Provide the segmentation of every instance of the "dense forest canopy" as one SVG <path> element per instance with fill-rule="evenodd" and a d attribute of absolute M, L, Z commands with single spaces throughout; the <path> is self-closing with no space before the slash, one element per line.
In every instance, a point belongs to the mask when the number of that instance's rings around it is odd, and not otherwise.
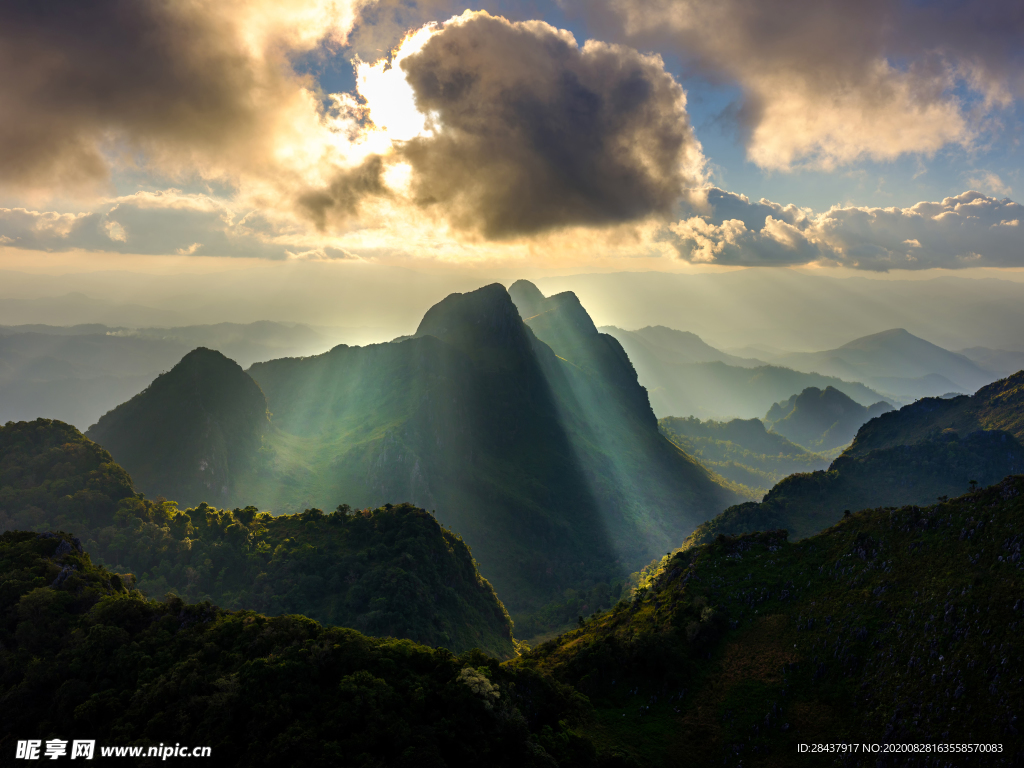
<path fill-rule="evenodd" d="M 94 565 L 76 538 L 64 533 L 5 532 L 0 538 L 0 744 L 13 755 L 14 739 L 91 739 L 102 745 L 176 743 L 210 746 L 217 765 L 404 766 L 593 766 L 597 748 L 575 730 L 591 713 L 586 699 L 544 675 L 505 667 L 478 650 L 456 656 L 444 648 L 431 648 L 406 640 L 370 638 L 352 629 L 324 626 L 301 615 L 269 617 L 250 611 L 228 612 L 207 602 L 189 603 L 174 595 L 163 601 L 146 600 L 128 577 Z"/>
<path fill-rule="evenodd" d="M 271 614 L 301 613 L 321 621 L 354 627 L 372 635 L 403 637 L 461 652 L 478 646 L 503 659 L 514 652 L 511 621 L 489 583 L 479 575 L 469 549 L 458 535 L 442 527 L 430 513 L 407 504 L 355 511 L 345 505 L 327 514 L 316 508 L 294 515 L 271 516 L 251 506 L 227 511 L 204 504 L 181 511 L 173 502 L 147 499 L 134 491 L 129 475 L 102 448 L 65 423 L 39 420 L 0 426 L 0 525 L 5 529 L 63 530 L 73 532 L 98 560 L 114 570 L 133 572 L 139 588 L 155 598 L 171 591 L 192 602 L 209 600 L 225 607 L 254 609 Z"/>

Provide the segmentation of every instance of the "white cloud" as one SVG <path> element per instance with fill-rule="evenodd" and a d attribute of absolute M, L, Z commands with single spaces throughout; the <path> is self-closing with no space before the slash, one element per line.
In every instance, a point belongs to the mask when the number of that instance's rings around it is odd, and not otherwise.
<path fill-rule="evenodd" d="M 744 130 L 748 158 L 763 168 L 784 170 L 804 166 L 829 169 L 867 159 L 888 161 L 905 154 L 931 156 L 947 145 L 971 147 L 985 134 L 992 116 L 1024 94 L 1024 79 L 1017 54 L 1024 25 L 1016 0 L 990 0 L 982 5 L 969 2 L 958 5 L 836 0 L 614 0 L 577 2 L 574 6 L 591 17 L 603 34 L 616 34 L 635 45 L 672 50 L 691 68 L 700 69 L 717 82 L 734 81 L 744 95 L 737 114 Z"/>
<path fill-rule="evenodd" d="M 981 170 L 976 172 L 969 177 L 967 183 L 973 188 L 994 195 L 1006 197 L 1013 193 L 1013 189 L 1001 179 L 999 175 L 993 172 L 985 170 Z"/>
<path fill-rule="evenodd" d="M 763 200 L 753 205 L 744 197 L 713 188 L 706 190 L 710 213 L 671 224 L 681 256 L 688 261 L 734 265 L 749 264 L 780 265 L 822 262 L 869 270 L 983 267 L 1024 267 L 1024 235 L 1019 226 L 1024 207 L 1010 200 L 993 198 L 977 192 L 968 192 L 936 202 L 922 202 L 908 208 L 835 206 L 819 215 Z"/>

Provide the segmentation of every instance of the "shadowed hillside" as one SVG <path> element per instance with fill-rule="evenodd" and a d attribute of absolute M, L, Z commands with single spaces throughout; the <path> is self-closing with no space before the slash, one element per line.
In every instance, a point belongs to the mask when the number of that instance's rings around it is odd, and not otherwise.
<path fill-rule="evenodd" d="M 97 567 L 75 538 L 66 533 L 14 531 L 0 535 L 0 659 L 2 663 L 0 741 L 13 756 L 16 739 L 95 739 L 95 764 L 106 764 L 100 749 L 110 746 L 172 744 L 209 747 L 208 763 L 223 766 L 455 766 L 482 765 L 514 768 L 587 767 L 599 759 L 595 745 L 575 731 L 590 715 L 589 704 L 571 688 L 530 671 L 510 669 L 477 650 L 456 656 L 444 648 L 431 648 L 405 640 L 371 638 L 349 628 L 327 627 L 300 615 L 269 617 L 251 611 L 231 612 L 207 603 L 188 603 L 173 595 L 161 602 L 146 599 L 132 584 L 132 577 Z"/>
<path fill-rule="evenodd" d="M 823 390 L 813 387 L 808 388 L 784 401 L 774 404 L 763 419 L 766 425 L 775 432 L 798 444 L 814 450 L 826 451 L 843 446 L 851 441 L 863 423 L 893 408 L 886 402 L 877 402 L 868 407 L 860 405 L 838 390 L 830 386 Z"/>
<path fill-rule="evenodd" d="M 1024 757 L 1019 737 L 1024 661 L 1018 640 L 1021 611 L 1020 588 L 1024 477 L 1019 476 L 936 506 L 865 509 L 807 540 L 790 544 L 783 530 L 729 537 L 675 551 L 645 567 L 635 592 L 608 611 L 596 612 L 573 629 L 502 665 L 476 650 L 458 656 L 403 640 L 377 639 L 294 615 L 271 618 L 249 611 L 233 612 L 170 595 L 162 602 L 144 599 L 132 575 L 97 567 L 71 533 L 9 531 L 0 536 L 0 699 L 5 705 L 0 741 L 51 736 L 96 739 L 101 746 L 169 740 L 210 746 L 219 765 L 275 765 L 300 758 L 308 765 L 369 764 L 615 767 L 715 765 L 798 766 L 809 764 L 798 743 L 883 743 L 889 752 L 845 754 L 840 764 L 856 768 L 935 767 L 935 753 L 915 753 L 914 744 L 999 745 L 975 763 L 1016 766 Z M 67 490 L 68 447 L 102 460 L 104 453 L 86 441 L 60 448 L 57 439 L 74 436 L 67 426 L 37 421 L 2 436 L 46 449 L 29 466 L 46 479 L 39 488 Z M 126 475 L 107 460 L 107 470 L 89 474 L 92 491 L 122 488 Z M 952 750 L 939 758 L 957 765 L 962 755 Z M 3 477 L 22 476 L 6 461 Z"/>
<path fill-rule="evenodd" d="M 949 429 L 962 436 L 978 430 L 1003 430 L 1024 441 L 1024 370 L 982 388 L 973 396 L 923 399 L 865 425 L 858 433 L 850 449 L 851 455 L 862 455 L 872 450 L 917 442 L 933 438 Z"/>
<path fill-rule="evenodd" d="M 659 434 L 654 416 L 627 358 L 615 340 L 597 333 L 582 307 L 573 298 L 547 319 L 555 352 L 525 324 L 503 286 L 492 285 L 470 293 L 451 295 L 427 311 L 414 337 L 362 348 L 341 346 L 316 357 L 283 359 L 255 365 L 248 372 L 266 397 L 272 418 L 261 443 L 216 502 L 218 506 L 252 504 L 279 512 L 332 507 L 341 501 L 370 507 L 405 500 L 434 511 L 470 544 L 481 569 L 513 610 L 530 611 L 571 588 L 611 585 L 683 537 L 718 510 L 739 498 Z M 144 491 L 180 500 L 190 489 L 166 475 L 167 483 L 139 482 Z M 137 428 L 145 419 L 119 420 L 119 408 L 105 418 L 120 425 L 117 440 L 142 440 Z M 147 393 L 136 399 L 158 413 L 175 413 Z M 149 460 L 143 449 L 127 463 Z"/>
<path fill-rule="evenodd" d="M 829 461 L 825 456 L 807 450 L 774 432 L 768 432 L 760 419 L 734 420 L 728 422 L 704 421 L 691 417 L 682 418 L 668 417 L 659 420 L 659 428 L 665 436 L 706 467 L 727 479 L 748 488 L 750 498 L 759 499 L 773 486 L 789 474 L 827 468 Z"/>
<path fill-rule="evenodd" d="M 825 470 L 790 476 L 774 487 L 759 504 L 749 503 L 731 507 L 696 530 L 693 541 L 706 541 L 719 533 L 737 534 L 743 532 L 784 528 L 794 537 L 805 537 L 836 523 L 845 511 L 871 506 L 928 503 L 941 496 L 954 496 L 975 485 L 991 485 L 1007 475 L 1024 471 L 1024 407 L 1024 372 L 984 387 L 975 396 L 925 399 L 873 419 L 862 426 L 852 445 Z"/>
<path fill-rule="evenodd" d="M 40 420 L 0 426 L 0 529 L 58 529 L 75 532 L 98 561 L 116 570 L 132 572 L 139 588 L 156 597 L 172 591 L 190 602 L 213 601 L 226 607 L 252 609 L 272 614 L 301 613 L 321 621 L 345 625 L 373 635 L 403 637 L 460 651 L 478 647 L 504 659 L 514 652 L 510 620 L 490 585 L 478 573 L 470 551 L 458 535 L 441 527 L 428 512 L 406 505 L 361 511 L 343 507 L 327 515 L 318 509 L 275 517 L 251 507 L 223 510 L 204 505 L 181 511 L 172 502 L 150 501 L 135 492 L 128 474 L 99 446 L 65 423 Z"/>
<path fill-rule="evenodd" d="M 212 349 L 198 348 L 185 356 L 171 371 L 158 377 L 146 390 L 102 417 L 86 434 L 109 450 L 133 476 L 140 487 L 155 495 L 161 493 L 187 505 L 208 501 L 225 504 L 232 497 L 239 474 L 249 467 L 259 452 L 268 424 L 266 401 L 259 387 L 237 364 Z"/>
<path fill-rule="evenodd" d="M 636 766 L 777 766 L 836 765 L 890 768 L 944 765 L 1019 765 L 1024 758 L 1020 735 L 1024 664 L 1019 637 L 1023 617 L 1020 586 L 1024 477 L 1014 477 L 990 488 L 933 506 L 863 510 L 804 542 L 788 543 L 784 530 L 730 537 L 676 552 L 649 567 L 634 596 L 509 664 L 542 671 L 588 695 L 596 715 L 580 732 L 612 745 Z M 892 754 L 854 752 L 833 760 L 798 752 L 797 744 L 870 742 L 889 745 Z M 1000 744 L 999 750 L 978 755 L 914 753 L 913 744 Z"/>

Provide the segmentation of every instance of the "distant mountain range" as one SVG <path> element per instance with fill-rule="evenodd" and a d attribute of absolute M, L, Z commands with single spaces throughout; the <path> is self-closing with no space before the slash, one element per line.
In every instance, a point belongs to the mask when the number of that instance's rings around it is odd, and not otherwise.
<path fill-rule="evenodd" d="M 849 444 L 863 423 L 892 409 L 888 402 L 880 401 L 868 407 L 860 405 L 835 388 L 829 386 L 824 390 L 811 387 L 785 401 L 774 404 L 762 421 L 773 431 L 804 447 L 818 451 L 827 451 Z"/>
<path fill-rule="evenodd" d="M 514 654 L 511 621 L 492 587 L 481 577 L 464 542 L 425 511 L 402 505 L 372 510 L 308 510 L 274 517 L 250 507 L 226 511 L 205 505 L 187 509 L 139 496 L 129 475 L 103 449 L 67 424 L 42 419 L 0 426 L 0 530 L 66 530 L 103 565 L 131 576 L 121 589 L 137 587 L 156 599 L 172 592 L 178 602 L 217 604 L 279 615 L 301 613 L 322 622 L 350 626 L 372 635 L 407 638 L 463 653 L 477 647 L 504 659 Z"/>
<path fill-rule="evenodd" d="M 950 392 L 971 393 L 999 377 L 990 370 L 986 370 L 964 355 L 949 351 L 915 336 L 903 329 L 894 329 L 854 340 L 836 349 L 818 352 L 790 353 L 772 356 L 770 362 L 802 371 L 815 372 L 861 382 L 891 397 L 902 398 L 934 397 Z"/>
<path fill-rule="evenodd" d="M 993 349 L 978 346 L 960 350 L 959 353 L 973 362 L 981 368 L 985 370 L 1003 377 L 1024 369 L 1024 351 L 1014 351 L 1002 349 Z"/>
<path fill-rule="evenodd" d="M 1024 371 L 980 389 L 975 395 L 948 399 L 927 398 L 879 416 L 862 425 L 850 447 L 825 470 L 789 476 L 773 487 L 760 503 L 747 503 L 731 507 L 699 528 L 691 541 L 707 541 L 718 534 L 785 529 L 794 537 L 807 537 L 841 520 L 845 512 L 871 507 L 929 503 L 939 497 L 953 496 L 977 486 L 988 486 L 1024 469 Z"/>
<path fill-rule="evenodd" d="M 620 342 L 636 369 L 641 383 L 647 388 L 652 406 L 657 417 L 693 415 L 703 419 L 721 420 L 759 418 L 776 402 L 810 387 L 832 387 L 844 393 L 857 403 L 867 406 L 886 398 L 862 383 L 816 373 L 807 373 L 780 366 L 765 364 L 755 359 L 732 356 L 710 347 L 693 334 L 666 328 L 645 328 L 638 331 L 626 331 L 608 326 L 606 331 Z"/>
<path fill-rule="evenodd" d="M 0 326 L 0 423 L 45 417 L 59 419 L 85 430 L 108 411 L 143 390 L 161 373 L 167 371 L 190 350 L 200 345 L 216 349 L 248 366 L 255 362 L 286 356 L 302 356 L 322 352 L 331 346 L 331 340 L 306 326 L 266 322 L 247 324 L 222 323 L 217 325 L 135 329 L 94 324 L 71 326 L 36 325 Z"/>
<path fill-rule="evenodd" d="M 744 357 L 765 359 L 761 353 L 736 350 L 747 345 L 792 350 L 835 349 L 850 340 L 901 327 L 950 351 L 981 346 L 1024 352 L 1020 331 L 1024 326 L 1024 281 L 946 276 L 927 280 L 880 279 L 858 276 L 840 278 L 770 267 L 737 270 L 724 273 L 682 274 L 651 271 L 581 274 L 542 278 L 535 281 L 546 294 L 573 291 L 600 324 L 632 329 L 658 325 L 691 331 L 716 347 Z"/>
<path fill-rule="evenodd" d="M 632 350 L 631 359 L 635 356 L 644 360 L 645 364 L 650 359 L 690 364 L 696 363 L 721 362 L 733 366 L 748 368 L 760 367 L 765 364 L 763 360 L 732 355 L 710 346 L 695 334 L 661 326 L 650 326 L 634 331 L 628 331 L 612 326 L 605 326 L 598 330 L 614 336 L 625 346 Z"/>
<path fill-rule="evenodd" d="M 730 481 L 740 484 L 752 499 L 759 500 L 771 487 L 790 474 L 827 468 L 829 461 L 824 455 L 809 451 L 775 432 L 768 432 L 763 421 L 759 419 L 736 419 L 728 422 L 702 421 L 693 417 L 666 417 L 659 420 L 659 428 L 665 436 L 706 467 Z"/>
<path fill-rule="evenodd" d="M 498 284 L 450 296 L 428 310 L 413 338 L 365 347 L 338 346 L 326 354 L 254 364 L 247 372 L 217 352 L 196 349 L 139 395 L 103 417 L 87 434 L 112 452 L 149 496 L 163 495 L 190 506 L 203 501 L 226 507 L 250 504 L 280 512 L 348 503 L 360 507 L 408 501 L 431 510 L 465 538 L 481 568 L 512 611 L 527 611 L 561 595 L 566 588 L 613 582 L 644 564 L 739 497 L 660 434 L 646 394 L 618 341 L 597 331 L 575 296 L 531 297 L 538 305 L 525 324 L 508 292 Z M 514 292 L 522 302 L 529 288 L 522 284 Z"/>
<path fill-rule="evenodd" d="M 637 370 L 642 384 L 649 390 L 652 405 L 658 416 L 693 416 L 716 419 L 760 417 L 772 405 L 763 400 L 771 392 L 779 393 L 775 400 L 783 400 L 810 387 L 838 390 L 861 405 L 870 406 L 881 400 L 901 405 L 917 398 L 974 392 L 977 388 L 1024 367 L 1024 354 L 978 347 L 969 354 L 952 352 L 919 338 L 900 328 L 853 340 L 833 350 L 805 353 L 789 352 L 761 344 L 727 352 L 714 348 L 692 333 L 659 326 L 630 331 L 606 325 L 603 330 L 619 339 Z"/>

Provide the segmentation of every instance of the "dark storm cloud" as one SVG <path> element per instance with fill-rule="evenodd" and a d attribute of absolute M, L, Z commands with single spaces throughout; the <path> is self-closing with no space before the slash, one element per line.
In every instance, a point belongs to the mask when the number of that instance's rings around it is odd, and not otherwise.
<path fill-rule="evenodd" d="M 76 0 L 11 0 L 0 4 L 0 138 L 0 181 L 38 187 L 53 182 L 87 182 L 105 177 L 108 169 L 99 146 L 112 132 L 130 142 L 156 139 L 187 147 L 215 148 L 243 140 L 259 123 L 252 95 L 255 86 L 274 88 L 274 78 L 253 71 L 252 61 L 240 51 L 234 31 L 211 15 L 200 13 L 201 4 L 123 0 L 80 1 Z"/>
<path fill-rule="evenodd" d="M 569 35 L 541 22 L 514 23 L 479 13 L 448 24 L 418 52 L 401 62 L 421 112 L 433 116 L 435 133 L 406 142 L 399 152 L 413 167 L 412 193 L 419 206 L 441 212 L 456 229 L 478 232 L 490 239 L 507 238 L 573 225 L 602 225 L 668 214 L 699 173 L 701 156 L 687 117 L 684 93 L 659 60 L 620 46 L 588 42 L 581 50 Z"/>
<path fill-rule="evenodd" d="M 390 194 L 382 179 L 384 166 L 381 156 L 370 156 L 359 167 L 338 171 L 327 188 L 311 190 L 301 194 L 298 199 L 299 209 L 305 216 L 313 221 L 319 231 L 326 230 L 328 222 L 338 222 L 353 218 L 358 214 L 360 203 L 364 198 L 373 196 L 384 197 Z"/>

